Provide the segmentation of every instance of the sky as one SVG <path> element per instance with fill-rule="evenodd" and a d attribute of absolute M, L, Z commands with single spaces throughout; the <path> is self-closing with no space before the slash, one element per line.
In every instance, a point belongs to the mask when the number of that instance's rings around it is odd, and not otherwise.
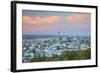
<path fill-rule="evenodd" d="M 72 12 L 68 12 L 52 11 L 47 11 L 31 10 L 23 10 L 22 17 L 23 33 L 23 34 L 30 35 L 35 35 L 37 34 L 48 35 L 46 34 L 51 35 L 58 35 L 58 31 L 59 32 L 63 35 L 86 35 L 84 36 L 90 35 L 91 29 L 90 31 L 91 27 L 91 15 L 90 13 L 86 13 Z"/>

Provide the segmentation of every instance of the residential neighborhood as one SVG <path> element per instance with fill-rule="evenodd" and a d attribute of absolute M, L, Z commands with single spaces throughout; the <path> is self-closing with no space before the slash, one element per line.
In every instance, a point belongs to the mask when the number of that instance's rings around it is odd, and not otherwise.
<path fill-rule="evenodd" d="M 22 57 L 23 55 L 23 60 L 21 60 L 25 63 L 30 62 L 32 58 L 34 58 L 35 56 L 44 57 L 42 56 L 49 57 L 53 57 L 54 55 L 58 55 L 58 56 L 62 54 L 63 52 L 67 51 L 71 52 L 69 51 L 74 51 L 83 50 L 91 48 L 90 37 L 84 36 L 78 37 L 80 36 L 58 36 L 60 37 L 50 38 L 44 38 L 30 39 L 23 39 L 23 48 L 22 52 L 23 50 L 23 54 Z"/>

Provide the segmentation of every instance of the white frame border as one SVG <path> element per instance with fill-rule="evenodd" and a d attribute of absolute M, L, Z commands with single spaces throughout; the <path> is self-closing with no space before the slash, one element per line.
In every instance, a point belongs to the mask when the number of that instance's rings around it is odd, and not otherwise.
<path fill-rule="evenodd" d="M 96 28 L 95 30 L 96 26 L 96 21 L 93 21 L 97 18 L 95 16 L 96 10 L 91 8 L 85 8 L 79 7 L 81 8 L 77 7 L 67 7 L 67 6 L 65 7 L 61 6 L 63 7 L 59 6 L 50 6 L 40 5 L 36 5 L 32 4 L 34 5 L 22 4 L 17 4 L 17 11 L 16 9 L 17 13 L 16 11 L 17 15 L 16 13 L 17 19 L 16 23 L 17 22 L 16 26 L 17 24 L 17 33 L 16 31 L 17 36 L 16 45 L 17 43 L 16 53 L 17 51 L 16 55 L 17 53 L 16 58 L 17 58 L 16 60 L 17 70 L 26 69 L 33 69 L 46 68 L 61 67 L 68 67 L 79 66 L 92 65 L 96 65 L 95 58 L 96 60 L 96 47 L 95 43 L 96 37 L 95 32 L 96 34 Z M 22 44 L 22 20 L 21 22 L 22 18 L 21 19 L 22 15 L 22 9 L 31 10 L 40 10 L 53 11 L 57 11 L 72 12 L 86 12 L 91 13 L 91 33 L 92 31 L 91 36 L 91 48 L 92 46 L 91 51 L 91 60 L 73 61 L 69 61 L 65 62 L 67 61 L 63 61 L 61 62 L 62 61 L 54 62 L 49 62 L 49 65 L 48 62 L 36 63 L 23 63 L 22 65 L 22 48 L 21 50 Z"/>

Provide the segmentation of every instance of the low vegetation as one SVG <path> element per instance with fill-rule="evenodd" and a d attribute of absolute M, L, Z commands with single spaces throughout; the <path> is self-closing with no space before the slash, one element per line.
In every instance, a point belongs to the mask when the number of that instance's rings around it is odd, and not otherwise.
<path fill-rule="evenodd" d="M 84 60 L 92 58 L 91 57 L 91 52 L 90 48 L 87 49 L 75 51 L 66 51 L 64 52 L 60 55 L 54 55 L 51 57 L 47 57 L 44 55 L 43 57 L 37 56 L 31 59 L 31 62 L 44 62 L 48 61 L 46 62 L 51 61 L 58 61 L 71 60 Z"/>

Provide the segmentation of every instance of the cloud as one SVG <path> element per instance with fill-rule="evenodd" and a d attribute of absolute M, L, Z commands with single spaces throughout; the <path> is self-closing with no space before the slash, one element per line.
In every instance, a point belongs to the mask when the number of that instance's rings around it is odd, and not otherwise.
<path fill-rule="evenodd" d="M 35 17 L 27 16 L 23 16 L 23 24 L 47 24 L 56 23 L 60 21 L 61 20 L 59 16 L 54 16 L 42 17 Z"/>
<path fill-rule="evenodd" d="M 56 29 L 56 25 L 54 25 L 55 23 L 57 23 L 61 21 L 61 19 L 60 16 L 47 16 L 47 17 L 32 17 L 32 16 L 23 16 L 23 24 L 24 26 L 23 26 L 23 30 L 24 32 L 36 32 L 36 31 L 50 31 L 50 30 L 55 30 Z M 53 25 L 52 25 L 53 24 Z"/>
<path fill-rule="evenodd" d="M 68 26 L 69 29 L 88 29 L 90 26 L 91 21 L 90 20 L 90 14 L 72 14 L 74 15 L 66 16 L 65 15 L 65 20 L 67 24 L 66 28 Z"/>
<path fill-rule="evenodd" d="M 29 24 L 31 22 L 32 18 L 29 16 L 23 16 L 22 19 L 23 24 Z"/>
<path fill-rule="evenodd" d="M 57 26 L 32 26 L 26 25 L 24 26 L 23 27 L 23 31 L 26 32 L 34 32 L 47 31 L 52 31 L 58 28 L 55 27 Z"/>
<path fill-rule="evenodd" d="M 90 20 L 90 15 L 88 14 L 74 14 L 76 15 L 66 16 L 65 18 L 68 22 L 72 23 L 83 22 L 89 22 Z"/>
<path fill-rule="evenodd" d="M 48 31 L 52 31 L 61 30 L 65 30 L 69 29 L 67 30 L 71 29 L 69 30 L 78 29 L 89 29 L 90 27 L 90 15 L 88 14 L 72 14 L 74 15 L 64 16 L 63 15 L 63 19 L 61 16 L 48 16 L 42 17 L 36 16 L 38 17 L 32 16 L 34 17 L 30 16 L 23 16 L 23 23 L 24 27 L 23 25 L 23 31 L 26 32 L 33 32 Z"/>

